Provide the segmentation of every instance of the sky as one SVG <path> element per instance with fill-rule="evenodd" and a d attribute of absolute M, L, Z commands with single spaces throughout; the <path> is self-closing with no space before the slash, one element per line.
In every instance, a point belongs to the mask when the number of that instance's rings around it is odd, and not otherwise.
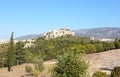
<path fill-rule="evenodd" d="M 103 27 L 120 27 L 120 0 L 0 0 L 0 39 L 9 39 L 11 32 L 14 32 L 14 37 L 17 37 L 30 34 L 38 34 L 52 30 L 62 28 L 70 28 L 71 30 L 80 29 L 98 28 Z"/>

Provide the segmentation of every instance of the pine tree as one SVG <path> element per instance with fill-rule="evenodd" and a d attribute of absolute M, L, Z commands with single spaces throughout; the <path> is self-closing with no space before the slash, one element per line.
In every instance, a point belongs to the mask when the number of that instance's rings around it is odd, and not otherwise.
<path fill-rule="evenodd" d="M 25 54 L 24 50 L 23 46 L 24 48 L 24 43 L 20 41 L 19 40 L 16 44 L 16 48 L 15 52 L 16 56 L 16 59 L 17 63 L 16 61 L 17 65 L 19 65 L 25 62 Z"/>
<path fill-rule="evenodd" d="M 11 71 L 11 67 L 15 64 L 15 50 L 13 37 L 13 32 L 12 32 L 9 44 L 7 55 L 8 61 L 7 59 L 8 67 L 8 71 L 10 72 Z"/>

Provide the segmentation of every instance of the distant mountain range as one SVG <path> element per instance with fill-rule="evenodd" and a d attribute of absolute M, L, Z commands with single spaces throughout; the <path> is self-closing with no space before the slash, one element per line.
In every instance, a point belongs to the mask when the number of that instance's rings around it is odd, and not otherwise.
<path fill-rule="evenodd" d="M 86 29 L 81 29 L 73 30 L 72 29 L 73 33 L 74 31 L 76 36 L 89 37 L 93 37 L 97 39 L 106 38 L 113 39 L 119 37 L 120 37 L 120 28 L 112 27 L 103 27 L 105 28 L 100 28 Z M 42 36 L 42 34 L 33 34 L 29 35 L 23 36 L 16 38 L 15 39 L 15 40 L 19 40 L 30 39 L 35 39 Z"/>
<path fill-rule="evenodd" d="M 74 30 L 74 31 L 76 35 L 77 36 L 79 36 L 92 37 L 100 39 L 103 38 L 108 38 L 113 39 L 119 37 L 120 37 L 120 28 L 112 27 L 103 27 L 105 28 L 101 28 L 87 29 L 82 29 Z"/>
<path fill-rule="evenodd" d="M 31 34 L 29 35 L 22 36 L 14 39 L 17 40 L 23 40 L 30 39 L 34 39 L 38 38 L 42 36 L 42 34 Z"/>

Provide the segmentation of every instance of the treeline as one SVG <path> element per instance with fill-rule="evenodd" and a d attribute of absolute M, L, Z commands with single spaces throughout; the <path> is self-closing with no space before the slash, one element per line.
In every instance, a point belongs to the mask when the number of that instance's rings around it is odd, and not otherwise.
<path fill-rule="evenodd" d="M 24 47 L 25 43 L 24 43 L 21 41 L 20 41 L 16 43 L 14 43 L 13 36 L 13 32 L 11 35 L 10 42 L 5 44 L 1 44 L 0 47 L 0 68 L 3 67 L 8 67 L 8 70 L 10 73 L 12 66 L 19 65 L 25 63 L 32 63 L 34 66 L 34 70 L 36 74 L 36 70 L 38 72 L 43 70 L 44 69 L 43 66 L 43 60 L 41 56 L 41 55 L 33 53 L 32 54 L 29 50 L 28 52 L 29 48 L 26 48 Z"/>
<path fill-rule="evenodd" d="M 89 54 L 90 53 L 96 53 L 105 51 L 115 49 L 119 49 L 120 47 L 120 39 L 117 39 L 113 42 L 104 42 L 97 40 L 91 40 L 88 38 L 84 37 L 80 37 L 68 35 L 66 35 L 64 36 L 52 39 L 48 39 L 42 38 L 43 37 L 37 39 L 35 43 L 35 46 L 33 47 L 28 48 L 29 51 L 33 53 L 40 54 L 41 54 L 43 59 L 46 60 L 59 58 L 57 57 L 61 56 L 65 54 L 68 54 L 73 51 L 77 51 L 83 53 Z"/>
<path fill-rule="evenodd" d="M 34 46 L 26 48 L 24 48 L 25 43 L 24 43 L 20 41 L 13 45 L 15 46 L 13 46 L 15 58 L 14 65 L 17 65 L 25 63 L 39 63 L 39 61 L 54 59 L 56 59 L 65 54 L 70 54 L 70 52 L 77 51 L 77 52 L 89 54 L 90 53 L 96 53 L 105 51 L 115 49 L 119 49 L 120 47 L 120 39 L 117 38 L 114 42 L 104 42 L 96 40 L 91 40 L 88 38 L 84 37 L 80 37 L 68 35 L 64 35 L 66 36 L 57 37 L 59 38 L 50 39 L 46 39 L 41 37 L 37 39 L 36 40 L 34 44 L 35 44 Z M 9 43 L 5 44 L 1 44 L 0 47 L 0 67 L 4 67 L 8 66 L 7 59 L 8 61 L 8 53 Z M 10 55 L 12 55 L 11 53 Z"/>

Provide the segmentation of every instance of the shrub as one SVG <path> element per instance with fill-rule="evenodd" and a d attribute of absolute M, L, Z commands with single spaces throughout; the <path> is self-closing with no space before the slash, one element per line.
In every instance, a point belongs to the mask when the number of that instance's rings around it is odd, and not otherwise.
<path fill-rule="evenodd" d="M 31 66 L 27 65 L 26 65 L 25 69 L 27 73 L 32 73 L 33 71 Z"/>
<path fill-rule="evenodd" d="M 101 44 L 95 44 L 95 47 L 97 52 L 101 52 L 104 51 L 103 45 Z"/>
<path fill-rule="evenodd" d="M 38 77 L 39 71 L 40 70 L 34 70 L 34 77 Z"/>
<path fill-rule="evenodd" d="M 92 77 L 109 77 L 106 73 L 99 71 L 98 71 L 94 73 Z"/>
<path fill-rule="evenodd" d="M 88 65 L 84 59 L 83 60 L 80 54 L 79 56 L 76 54 L 72 54 L 68 55 L 68 56 L 63 58 L 60 60 L 59 61 L 53 71 L 53 77 L 88 77 L 87 68 L 88 70 Z"/>
<path fill-rule="evenodd" d="M 120 67 L 118 66 L 114 67 L 114 68 L 111 73 L 111 77 L 120 77 Z"/>
<path fill-rule="evenodd" d="M 88 51 L 85 52 L 90 53 L 95 53 L 96 51 L 96 50 L 95 46 L 91 44 L 87 44 L 86 46 L 86 50 Z"/>

